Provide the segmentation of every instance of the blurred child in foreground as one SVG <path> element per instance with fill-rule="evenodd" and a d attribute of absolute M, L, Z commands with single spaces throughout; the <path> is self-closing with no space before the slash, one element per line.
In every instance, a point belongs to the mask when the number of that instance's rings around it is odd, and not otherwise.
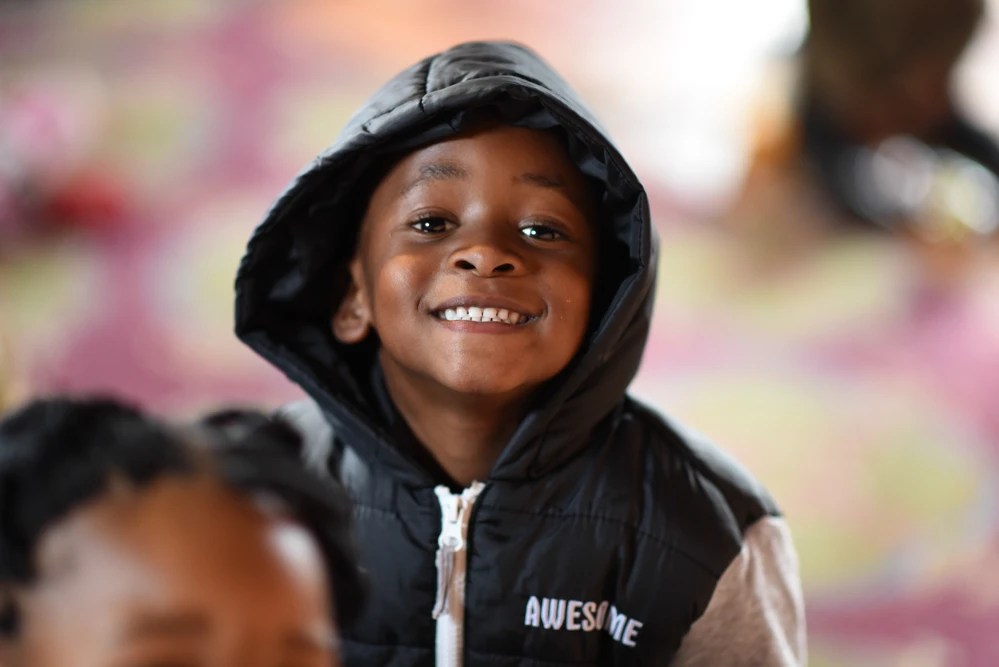
<path fill-rule="evenodd" d="M 241 413 L 220 413 L 201 426 L 182 429 L 161 424 L 122 404 L 100 400 L 50 399 L 31 403 L 0 422 L 0 664 L 4 667 L 91 667 L 147 665 L 205 665 L 233 667 L 329 667 L 339 664 L 339 628 L 358 613 L 362 589 L 349 534 L 349 504 L 335 484 L 316 479 L 297 462 L 297 438 L 285 427 L 264 417 Z"/>

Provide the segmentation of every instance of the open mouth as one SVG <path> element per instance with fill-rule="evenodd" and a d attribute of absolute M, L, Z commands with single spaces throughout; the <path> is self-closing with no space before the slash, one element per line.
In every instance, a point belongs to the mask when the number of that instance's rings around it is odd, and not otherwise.
<path fill-rule="evenodd" d="M 434 312 L 434 315 L 440 319 L 448 321 L 493 322 L 512 325 L 521 325 L 533 320 L 533 316 L 502 308 L 487 306 L 482 307 L 476 306 L 448 308 Z"/>

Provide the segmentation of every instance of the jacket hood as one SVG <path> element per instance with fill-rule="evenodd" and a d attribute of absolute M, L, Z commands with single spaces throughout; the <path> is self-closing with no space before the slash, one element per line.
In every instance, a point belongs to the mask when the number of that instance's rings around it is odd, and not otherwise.
<path fill-rule="evenodd" d="M 531 50 L 514 43 L 475 42 L 458 45 L 406 69 L 383 86 L 349 122 L 334 143 L 301 172 L 275 202 L 250 239 L 236 278 L 236 332 L 238 337 L 300 385 L 319 405 L 341 438 L 371 463 L 414 484 L 430 483 L 429 477 L 393 444 L 371 399 L 373 349 L 340 344 L 331 333 L 331 319 L 339 298 L 336 284 L 345 274 L 359 220 L 357 193 L 366 170 L 382 157 L 398 154 L 460 133 L 468 112 L 487 109 L 509 124 L 561 133 L 571 159 L 584 174 L 601 183 L 602 218 L 608 232 L 602 251 L 616 255 L 610 269 L 602 273 L 599 291 L 607 295 L 575 360 L 546 390 L 546 396 L 530 410 L 493 468 L 493 478 L 512 479 L 540 476 L 564 463 L 586 443 L 593 428 L 617 406 L 637 370 L 647 338 L 653 297 L 656 244 L 645 190 L 593 116 L 561 78 Z"/>

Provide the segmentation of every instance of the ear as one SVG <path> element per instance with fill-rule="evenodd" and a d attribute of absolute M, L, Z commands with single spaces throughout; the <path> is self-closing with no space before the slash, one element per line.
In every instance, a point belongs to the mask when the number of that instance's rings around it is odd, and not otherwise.
<path fill-rule="evenodd" d="M 359 343 L 367 337 L 372 327 L 372 319 L 370 301 L 366 292 L 361 263 L 358 257 L 351 261 L 349 269 L 350 277 L 350 282 L 345 295 L 334 313 L 332 320 L 332 328 L 335 338 L 342 343 L 349 344 Z"/>

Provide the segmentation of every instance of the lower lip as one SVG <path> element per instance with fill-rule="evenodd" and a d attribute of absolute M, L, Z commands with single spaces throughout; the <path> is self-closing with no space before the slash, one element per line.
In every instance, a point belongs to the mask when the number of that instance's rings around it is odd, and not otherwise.
<path fill-rule="evenodd" d="M 509 334 L 516 333 L 522 330 L 529 322 L 515 325 L 496 322 L 478 322 L 466 320 L 446 320 L 435 317 L 433 318 L 442 326 L 452 331 L 466 333 L 489 334 Z"/>

